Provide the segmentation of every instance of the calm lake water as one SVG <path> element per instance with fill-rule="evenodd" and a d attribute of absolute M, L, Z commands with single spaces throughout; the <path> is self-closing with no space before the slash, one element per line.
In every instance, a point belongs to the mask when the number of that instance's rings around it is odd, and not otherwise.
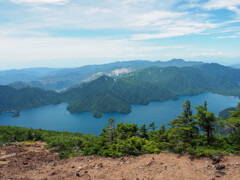
<path fill-rule="evenodd" d="M 66 108 L 67 104 L 51 105 L 37 108 L 29 110 L 25 110 L 21 112 L 21 117 L 13 118 L 13 113 L 8 113 L 0 114 L 0 125 L 6 125 L 26 127 L 36 129 L 40 128 L 48 130 L 66 131 L 75 132 L 79 132 L 88 134 L 93 133 L 98 135 L 105 126 L 109 118 L 115 118 L 116 122 L 132 123 L 136 123 L 140 126 L 144 124 L 150 124 L 151 122 L 155 122 L 155 125 L 159 127 L 160 126 L 171 121 L 177 115 L 179 115 L 182 110 L 181 105 L 187 100 L 191 100 L 192 107 L 203 104 L 205 100 L 208 102 L 208 107 L 209 111 L 215 112 L 216 116 L 222 110 L 229 107 L 235 107 L 240 100 L 239 98 L 235 97 L 225 96 L 214 94 L 203 93 L 203 94 L 188 96 L 190 95 L 179 96 L 179 100 L 175 101 L 170 100 L 163 102 L 152 102 L 147 105 L 132 105 L 132 112 L 128 114 L 114 113 L 105 113 L 101 119 L 92 117 L 91 113 L 87 112 L 76 114 L 69 114 Z"/>

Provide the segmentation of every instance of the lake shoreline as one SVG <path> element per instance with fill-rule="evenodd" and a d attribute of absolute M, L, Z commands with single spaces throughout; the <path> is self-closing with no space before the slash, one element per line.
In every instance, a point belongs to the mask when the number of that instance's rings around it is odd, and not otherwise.
<path fill-rule="evenodd" d="M 71 114 L 65 109 L 68 105 L 67 103 L 63 103 L 54 105 L 49 105 L 31 109 L 21 111 L 21 116 L 19 117 L 13 118 L 13 113 L 0 114 L 0 125 L 5 125 L 25 127 L 36 129 L 42 128 L 41 129 L 61 131 L 80 132 L 85 134 L 89 134 L 93 133 L 96 135 L 98 135 L 108 122 L 108 119 L 113 118 L 116 120 L 116 123 L 122 122 L 124 123 L 137 124 L 140 126 L 144 124 L 149 124 L 155 122 L 156 126 L 159 127 L 164 124 L 168 123 L 172 120 L 178 115 L 182 112 L 182 105 L 186 100 L 190 100 L 193 108 L 193 112 L 195 113 L 194 107 L 198 105 L 202 105 L 206 99 L 208 101 L 209 111 L 213 111 L 217 116 L 219 112 L 227 108 L 236 106 L 239 101 L 239 98 L 207 93 L 203 93 L 196 95 L 182 95 L 178 96 L 179 100 L 169 100 L 160 102 L 158 101 L 152 101 L 146 105 L 135 104 L 131 105 L 132 109 L 131 113 L 125 114 L 116 112 L 102 113 L 103 117 L 99 119 L 99 118 L 92 117 L 92 113 L 88 112 L 83 112 L 75 114 Z"/>

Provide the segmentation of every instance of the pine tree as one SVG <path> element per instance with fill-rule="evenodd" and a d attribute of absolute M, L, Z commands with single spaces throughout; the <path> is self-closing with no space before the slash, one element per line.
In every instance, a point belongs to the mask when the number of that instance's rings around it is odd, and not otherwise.
<path fill-rule="evenodd" d="M 155 123 L 153 121 L 150 125 L 149 123 L 148 129 L 154 131 L 155 131 L 156 127 L 155 128 Z"/>
<path fill-rule="evenodd" d="M 190 101 L 185 101 L 185 103 L 181 106 L 183 107 L 183 111 L 180 116 L 179 114 L 176 119 L 172 120 L 168 125 L 172 126 L 171 130 L 170 128 L 168 138 L 171 143 L 174 144 L 174 151 L 178 152 L 182 152 L 186 150 L 185 148 L 190 147 L 188 146 L 193 146 L 196 144 L 195 143 L 194 139 L 199 135 L 199 131 L 196 125 L 196 123 L 193 114 L 192 115 L 191 105 Z"/>
<path fill-rule="evenodd" d="M 143 124 L 139 130 L 139 133 L 141 138 L 149 139 L 148 132 L 146 126 L 146 124 L 144 124 L 144 126 Z"/>
<path fill-rule="evenodd" d="M 204 105 L 200 105 L 196 107 L 197 112 L 196 117 L 198 126 L 199 124 L 200 129 L 204 131 L 206 133 L 207 137 L 208 144 L 211 144 L 214 140 L 213 134 L 214 128 L 214 123 L 217 119 L 213 112 L 208 112 L 207 106 L 207 102 L 205 100 Z"/>
<path fill-rule="evenodd" d="M 184 128 L 187 133 L 187 137 L 191 139 L 192 139 L 195 133 L 198 133 L 198 128 L 196 126 L 196 122 L 195 124 L 193 113 L 192 115 L 191 105 L 190 101 L 184 101 L 186 102 L 182 105 L 183 109 L 182 115 L 177 115 L 177 118 L 171 121 L 170 126 L 171 124 L 172 128 Z"/>
<path fill-rule="evenodd" d="M 115 119 L 111 118 L 110 118 L 105 128 L 103 128 L 102 133 L 101 132 L 100 136 L 105 138 L 106 139 L 111 143 L 109 144 L 112 144 L 115 136 Z"/>

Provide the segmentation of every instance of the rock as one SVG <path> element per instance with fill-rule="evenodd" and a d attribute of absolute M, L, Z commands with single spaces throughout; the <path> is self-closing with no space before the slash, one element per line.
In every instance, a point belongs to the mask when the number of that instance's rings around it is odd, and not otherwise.
<path fill-rule="evenodd" d="M 88 172 L 89 171 L 85 171 L 83 172 L 87 174 Z"/>
<path fill-rule="evenodd" d="M 72 166 L 72 168 L 75 168 L 75 166 Z"/>
<path fill-rule="evenodd" d="M 100 162 L 97 166 L 98 168 L 102 168 L 103 166 L 102 162 L 101 164 Z"/>
<path fill-rule="evenodd" d="M 132 180 L 141 180 L 139 178 L 135 178 Z"/>
<path fill-rule="evenodd" d="M 221 177 L 225 175 L 225 173 L 221 171 L 216 171 L 215 174 L 216 177 Z"/>
<path fill-rule="evenodd" d="M 80 177 L 80 173 L 78 172 L 77 171 L 76 176 Z"/>
<path fill-rule="evenodd" d="M 56 172 L 55 171 L 51 173 L 52 176 L 56 175 Z"/>
<path fill-rule="evenodd" d="M 147 166 L 151 166 L 152 162 L 149 162 L 145 165 Z"/>
<path fill-rule="evenodd" d="M 215 157 L 213 158 L 212 159 L 212 164 L 216 164 L 220 163 L 221 159 L 220 157 Z"/>
<path fill-rule="evenodd" d="M 8 157 L 11 157 L 9 158 L 16 156 L 16 153 L 11 153 L 13 154 L 9 154 Z"/>
<path fill-rule="evenodd" d="M 225 165 L 217 165 L 216 168 L 216 170 L 220 170 L 225 169 Z"/>
<path fill-rule="evenodd" d="M 78 170 L 77 168 L 76 172 L 80 172 L 82 169 L 81 165 L 79 168 L 78 166 Z"/>

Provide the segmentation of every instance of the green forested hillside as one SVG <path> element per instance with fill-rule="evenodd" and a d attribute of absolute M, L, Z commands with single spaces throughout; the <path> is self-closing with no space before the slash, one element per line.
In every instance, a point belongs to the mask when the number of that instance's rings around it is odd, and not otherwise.
<path fill-rule="evenodd" d="M 45 91 L 38 88 L 34 88 L 28 87 L 21 89 L 17 89 L 7 86 L 0 86 L 0 113 L 4 112 L 13 111 L 20 111 L 24 109 L 30 109 L 32 108 L 50 104 L 54 104 L 59 103 L 61 102 L 59 96 L 56 92 L 50 91 Z"/>
<path fill-rule="evenodd" d="M 117 78 L 112 78 L 105 75 L 97 79 L 71 88 L 61 93 L 57 93 L 29 87 L 24 88 L 24 84 L 15 83 L 11 86 L 23 88 L 21 89 L 17 89 L 4 86 L 0 86 L 0 97 L 2 97 L 0 103 L 0 112 L 11 111 L 18 111 L 48 104 L 54 104 L 60 102 L 66 102 L 69 104 L 68 109 L 71 113 L 76 113 L 86 111 L 92 112 L 94 116 L 101 117 L 101 114 L 105 112 L 114 112 L 129 113 L 131 110 L 131 104 L 147 104 L 151 101 L 163 101 L 171 99 L 177 99 L 177 95 L 190 94 L 196 94 L 205 92 L 210 93 L 217 93 L 225 95 L 229 95 L 240 96 L 240 70 L 216 64 L 202 64 L 202 65 L 187 67 L 159 67 L 155 66 L 135 71 Z"/>
<path fill-rule="evenodd" d="M 167 67 L 163 68 L 154 66 L 127 74 L 115 79 L 105 76 L 103 76 L 95 80 L 70 89 L 62 94 L 64 101 L 69 103 L 68 110 L 73 113 L 87 111 L 92 112 L 94 116 L 101 117 L 101 113 L 117 111 L 118 112 L 127 113 L 131 111 L 131 104 L 147 104 L 151 101 L 162 101 L 170 99 L 177 99 L 177 95 L 190 94 L 196 94 L 205 92 L 216 93 L 227 95 L 231 95 L 240 96 L 240 71 L 232 68 L 223 66 L 216 64 L 204 64 L 200 66 L 188 67 Z"/>
<path fill-rule="evenodd" d="M 102 76 L 96 80 L 82 85 L 78 87 L 72 88 L 62 94 L 64 100 L 69 103 L 68 110 L 72 113 L 87 111 L 91 111 L 95 117 L 101 117 L 101 113 L 108 112 L 114 112 L 129 113 L 131 110 L 131 104 L 146 104 L 153 100 L 157 100 L 161 101 L 169 99 L 176 99 L 176 96 L 170 92 L 159 87 L 153 85 L 146 82 L 140 85 L 136 83 L 132 83 L 126 82 L 122 80 L 117 80 L 106 76 Z"/>
<path fill-rule="evenodd" d="M 208 92 L 217 93 L 240 96 L 240 83 L 240 71 L 235 69 L 223 66 L 216 64 L 206 64 L 196 67 L 184 67 L 180 68 L 176 67 L 166 67 L 168 68 L 152 67 L 134 72 L 121 77 L 125 80 L 129 82 L 139 82 L 141 85 L 141 82 L 148 82 L 163 87 L 168 90 L 179 95 L 182 94 L 195 94 L 203 92 Z"/>

